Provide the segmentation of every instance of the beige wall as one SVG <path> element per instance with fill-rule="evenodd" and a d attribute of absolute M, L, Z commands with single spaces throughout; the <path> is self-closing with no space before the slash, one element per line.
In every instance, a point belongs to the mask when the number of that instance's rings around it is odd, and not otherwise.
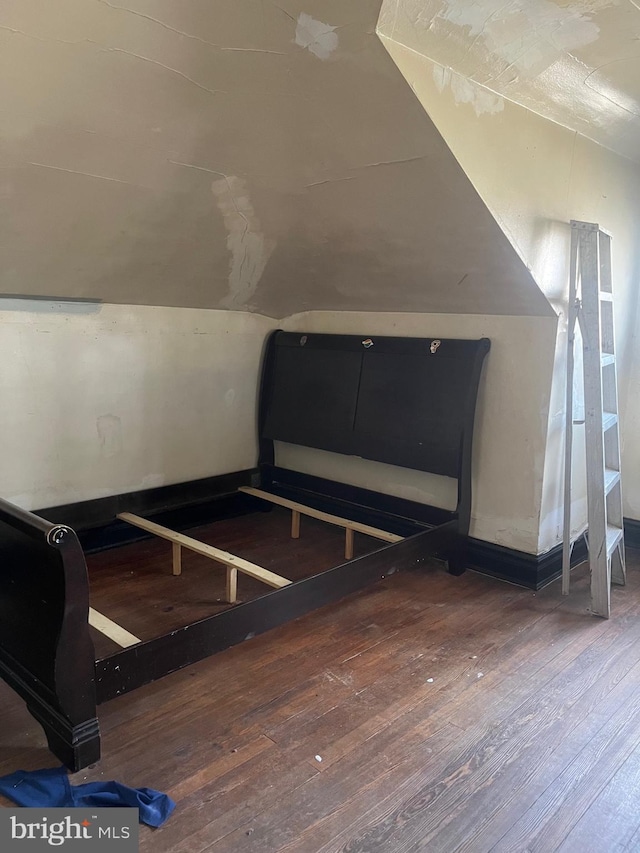
<path fill-rule="evenodd" d="M 0 474 L 0 494 L 24 507 L 34 509 L 211 476 L 254 466 L 257 460 L 255 403 L 264 338 L 277 322 L 263 316 L 241 312 L 136 306 L 67 304 L 0 299 L 0 355 L 4 364 L 0 382 L 0 440 L 7 453 Z M 362 312 L 309 312 L 284 319 L 276 325 L 292 330 L 349 334 L 489 338 L 492 342 L 479 394 L 474 453 L 474 495 L 471 530 L 475 537 L 533 553 L 537 545 L 549 392 L 545 378 L 552 368 L 556 318 Z M 433 505 L 454 508 L 456 495 L 455 481 L 402 468 L 280 444 L 277 460 L 288 467 Z"/>
<path fill-rule="evenodd" d="M 566 328 L 565 312 L 571 218 L 597 222 L 613 235 L 614 284 L 622 421 L 625 515 L 640 517 L 640 453 L 635 448 L 635 425 L 640 414 L 637 392 L 640 352 L 633 353 L 638 306 L 638 273 L 640 269 L 640 166 L 513 103 L 503 100 L 404 46 L 383 38 L 384 44 L 495 217 L 560 316 L 554 369 L 545 376 L 552 390 L 546 454 L 529 476 L 537 481 L 544 463 L 544 479 L 538 550 L 546 551 L 561 539 L 562 470 Z M 579 462 L 583 448 L 579 435 L 576 447 L 575 519 L 578 524 L 584 512 L 584 482 Z M 543 351 L 553 345 L 541 339 L 533 342 L 543 358 Z"/>
<path fill-rule="evenodd" d="M 276 317 L 308 309 L 550 314 L 548 305 L 374 33 L 381 0 L 283 0 L 278 4 L 247 0 L 132 0 L 127 4 L 105 0 L 5 0 L 0 5 L 0 194 L 4 216 L 0 222 L 0 293 L 99 298 L 106 302 L 249 310 Z"/>
<path fill-rule="evenodd" d="M 345 334 L 478 338 L 485 336 L 491 339 L 491 350 L 486 360 L 479 394 L 474 441 L 473 496 L 471 536 L 531 553 L 537 548 L 549 401 L 548 377 L 553 367 L 553 350 L 556 333 L 556 318 L 433 314 L 387 314 L 360 312 L 310 312 L 286 319 L 283 326 L 288 330 Z M 446 508 L 454 509 L 456 501 L 456 481 L 451 479 L 360 459 L 281 444 L 277 447 L 277 462 L 296 470 Z"/>
<path fill-rule="evenodd" d="M 0 495 L 29 510 L 181 482 L 254 467 L 257 457 L 255 419 L 258 373 L 265 336 L 275 324 L 267 318 L 239 312 L 114 305 L 93 306 L 0 299 L 0 400 L 0 443 L 4 449 L 0 475 Z"/>

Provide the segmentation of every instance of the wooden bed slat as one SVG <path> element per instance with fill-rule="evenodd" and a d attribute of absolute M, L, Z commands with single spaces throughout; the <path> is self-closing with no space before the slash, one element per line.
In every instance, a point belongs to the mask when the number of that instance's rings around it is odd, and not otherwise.
<path fill-rule="evenodd" d="M 246 493 L 292 510 L 301 514 L 306 515 L 349 530 L 357 532 L 391 543 L 402 541 L 405 537 L 358 522 L 323 512 L 304 505 L 261 490 L 250 487 L 240 487 L 239 491 Z"/>
<path fill-rule="evenodd" d="M 222 564 L 231 569 L 235 569 L 272 587 L 279 588 L 289 585 L 291 581 L 264 568 L 239 557 L 193 538 L 164 527 L 141 517 L 126 512 L 118 514 L 118 518 L 157 536 Z"/>
<path fill-rule="evenodd" d="M 90 625 L 117 644 L 122 648 L 128 648 L 142 642 L 139 638 L 132 634 L 110 619 L 94 609 L 90 607 L 88 619 Z"/>

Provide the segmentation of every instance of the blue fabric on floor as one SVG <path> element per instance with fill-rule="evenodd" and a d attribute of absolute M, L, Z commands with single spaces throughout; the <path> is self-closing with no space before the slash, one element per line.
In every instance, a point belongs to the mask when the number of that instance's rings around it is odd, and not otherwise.
<path fill-rule="evenodd" d="M 153 827 L 159 827 L 168 819 L 175 807 L 173 800 L 165 794 L 149 788 L 133 789 L 115 781 L 102 781 L 86 783 L 81 785 L 70 785 L 66 768 L 60 767 L 35 771 L 19 771 L 0 778 L 0 793 L 22 807 L 133 807 L 139 809 L 139 821 Z"/>

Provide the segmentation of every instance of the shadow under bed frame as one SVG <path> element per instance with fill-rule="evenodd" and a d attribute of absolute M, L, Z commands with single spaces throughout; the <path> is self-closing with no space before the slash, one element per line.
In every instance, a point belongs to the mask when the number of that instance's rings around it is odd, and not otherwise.
<path fill-rule="evenodd" d="M 26 702 L 29 710 L 44 728 L 51 751 L 74 772 L 99 759 L 100 743 L 97 705 L 344 596 L 398 570 L 414 567 L 436 554 L 447 560 L 453 573 L 463 572 L 470 519 L 472 438 L 476 400 L 483 361 L 490 345 L 488 339 L 469 340 L 374 337 L 273 332 L 268 341 L 263 362 L 259 409 L 260 467 L 251 496 L 291 508 L 293 537 L 301 513 L 323 518 L 332 507 L 339 511 L 324 519 L 341 525 L 346 531 L 346 563 L 295 583 L 270 572 L 259 578 L 274 588 L 265 595 L 147 641 L 140 641 L 89 607 L 89 581 L 83 550 L 73 528 L 46 520 L 0 499 L 0 675 Z M 456 478 L 458 483 L 457 507 L 445 523 L 428 528 L 422 519 L 376 511 L 377 537 L 388 543 L 375 552 L 352 560 L 353 531 L 366 527 L 367 506 L 337 499 L 330 488 L 323 496 L 304 487 L 305 477 L 274 465 L 274 440 L 296 444 Z M 124 512 L 120 518 L 173 541 L 175 574 L 179 573 L 181 547 L 197 549 L 202 543 Z M 212 551 L 205 555 L 226 565 L 228 599 L 234 602 L 236 573 L 260 568 L 206 545 Z M 123 648 L 96 661 L 89 624 L 113 637 Z M 405 534 L 397 534 L 399 521 Z"/>

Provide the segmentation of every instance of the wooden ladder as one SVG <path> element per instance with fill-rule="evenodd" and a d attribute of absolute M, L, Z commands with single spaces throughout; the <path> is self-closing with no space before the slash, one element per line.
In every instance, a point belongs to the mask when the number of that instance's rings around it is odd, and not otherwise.
<path fill-rule="evenodd" d="M 610 582 L 625 585 L 625 564 L 616 365 L 611 267 L 611 237 L 596 224 L 572 220 L 568 320 L 563 554 L 562 571 L 562 593 L 569 593 L 571 554 L 574 542 L 571 537 L 571 509 L 573 430 L 575 424 L 585 423 L 587 506 L 587 528 L 577 537 L 586 536 L 591 578 L 591 610 L 595 615 L 610 618 Z M 575 322 L 578 321 L 582 338 L 584 401 L 584 421 L 573 419 L 574 362 Z"/>

